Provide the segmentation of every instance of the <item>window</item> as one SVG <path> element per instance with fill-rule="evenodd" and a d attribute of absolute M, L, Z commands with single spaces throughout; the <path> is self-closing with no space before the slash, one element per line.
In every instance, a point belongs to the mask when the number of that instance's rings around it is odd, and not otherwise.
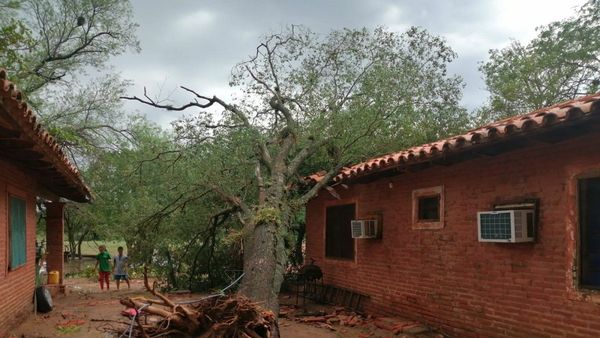
<path fill-rule="evenodd" d="M 9 202 L 9 225 L 10 223 L 9 232 L 9 269 L 12 270 L 26 263 L 26 204 L 25 200 L 10 195 Z"/>
<path fill-rule="evenodd" d="M 354 240 L 351 235 L 351 222 L 355 217 L 355 204 L 349 204 L 347 205 L 343 205 L 328 207 L 326 210 L 326 229 L 325 240 L 326 244 L 325 253 L 326 257 L 331 258 L 345 259 L 350 260 L 354 259 Z"/>
<path fill-rule="evenodd" d="M 589 288 L 600 289 L 600 176 L 593 178 L 581 179 L 579 182 L 579 245 L 579 254 L 580 268 L 579 283 L 581 287 Z"/>
<path fill-rule="evenodd" d="M 439 221 L 439 217 L 440 215 L 439 211 L 440 203 L 440 195 L 430 196 L 419 197 L 418 202 L 418 209 L 419 207 L 418 217 L 419 221 L 435 221 L 435 222 Z"/>
<path fill-rule="evenodd" d="M 443 187 L 441 186 L 436 187 L 414 190 L 412 195 L 413 201 L 413 229 L 436 229 L 443 228 L 444 222 L 444 208 Z"/>

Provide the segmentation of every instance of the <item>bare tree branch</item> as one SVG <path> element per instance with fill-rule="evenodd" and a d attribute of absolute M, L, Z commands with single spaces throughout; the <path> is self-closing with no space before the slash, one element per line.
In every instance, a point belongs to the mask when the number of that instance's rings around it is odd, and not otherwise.
<path fill-rule="evenodd" d="M 336 176 L 339 171 L 343 168 L 343 164 L 338 164 L 333 168 L 329 170 L 326 174 L 322 176 L 320 181 L 318 181 L 315 185 L 310 188 L 310 190 L 300 197 L 294 200 L 294 207 L 300 208 L 306 205 L 310 199 L 317 195 L 317 194 L 325 185 L 329 183 L 334 176 Z"/>
<path fill-rule="evenodd" d="M 247 215 L 250 214 L 250 209 L 243 200 L 236 196 L 229 193 L 222 189 L 218 186 L 213 184 L 206 184 L 207 187 L 214 192 L 226 202 L 234 206 L 239 207 L 242 212 Z"/>
<path fill-rule="evenodd" d="M 255 130 L 255 127 L 251 123 L 245 113 L 237 107 L 227 103 L 216 96 L 210 97 L 204 96 L 189 88 L 181 86 L 182 89 L 193 94 L 199 99 L 206 101 L 206 103 L 201 103 L 197 101 L 192 102 L 179 106 L 162 104 L 152 99 L 148 96 L 146 88 L 144 88 L 144 98 L 140 98 L 136 96 L 131 97 L 123 96 L 120 97 L 121 99 L 137 101 L 154 107 L 172 111 L 182 111 L 191 107 L 206 108 L 213 106 L 216 103 L 231 113 L 240 120 L 243 126 L 251 130 Z M 272 166 L 272 159 L 268 149 L 265 143 L 261 141 L 258 141 L 259 153 L 263 163 L 271 170 Z"/>
<path fill-rule="evenodd" d="M 295 175 L 300 167 L 304 162 L 308 158 L 311 156 L 323 146 L 327 144 L 333 140 L 333 137 L 326 137 L 322 139 L 317 141 L 313 140 L 310 144 L 306 146 L 298 152 L 294 158 L 292 159 L 288 165 L 287 172 L 289 176 Z"/>
<path fill-rule="evenodd" d="M 266 198 L 265 186 L 263 177 L 261 171 L 261 165 L 259 161 L 257 161 L 255 168 L 255 176 L 257 180 L 257 184 L 259 192 L 258 201 L 260 206 L 263 204 Z"/>
<path fill-rule="evenodd" d="M 146 86 L 144 87 L 144 95 L 145 99 L 134 96 L 133 97 L 121 96 L 120 99 L 136 101 L 140 102 L 144 104 L 163 109 L 170 111 L 182 111 L 187 109 L 191 107 L 207 108 L 212 106 L 216 102 L 215 97 L 211 98 L 203 97 L 200 98 L 207 100 L 208 102 L 204 104 L 197 102 L 191 102 L 181 106 L 177 106 L 161 104 L 158 102 L 150 98 L 147 94 Z"/>

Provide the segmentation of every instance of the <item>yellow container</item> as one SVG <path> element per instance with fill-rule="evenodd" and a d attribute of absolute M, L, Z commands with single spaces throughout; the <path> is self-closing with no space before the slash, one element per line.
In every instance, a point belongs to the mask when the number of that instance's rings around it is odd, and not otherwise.
<path fill-rule="evenodd" d="M 48 284 L 59 284 L 59 272 L 57 271 L 50 271 L 48 274 Z"/>

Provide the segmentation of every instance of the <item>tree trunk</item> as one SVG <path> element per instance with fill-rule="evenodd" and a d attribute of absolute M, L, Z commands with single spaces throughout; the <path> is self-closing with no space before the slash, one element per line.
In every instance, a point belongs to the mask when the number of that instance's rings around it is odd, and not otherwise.
<path fill-rule="evenodd" d="M 255 301 L 260 302 L 262 306 L 272 311 L 277 317 L 279 312 L 278 296 L 283 279 L 284 269 L 286 260 L 284 240 L 280 230 L 282 225 L 277 224 L 274 222 L 261 223 L 256 225 L 252 234 L 247 237 L 244 242 L 244 277 L 239 291 L 244 295 Z"/>
<path fill-rule="evenodd" d="M 67 227 L 67 233 L 69 252 L 69 259 L 73 260 L 75 258 L 76 242 L 75 237 L 74 230 L 71 226 Z"/>
<path fill-rule="evenodd" d="M 79 260 L 83 259 L 82 258 L 81 247 L 84 240 L 87 235 L 88 235 L 89 231 L 90 230 L 86 230 L 79 238 L 77 244 L 77 255 Z"/>
<path fill-rule="evenodd" d="M 175 271 L 175 266 L 169 248 L 165 247 L 164 250 L 165 256 L 167 260 L 167 275 L 169 283 L 171 287 L 171 288 L 176 289 L 178 288 L 178 284 L 177 277 Z"/>

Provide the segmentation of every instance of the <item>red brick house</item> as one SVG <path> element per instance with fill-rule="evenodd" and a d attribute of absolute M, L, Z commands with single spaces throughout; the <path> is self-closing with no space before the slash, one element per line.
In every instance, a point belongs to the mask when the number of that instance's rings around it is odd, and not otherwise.
<path fill-rule="evenodd" d="M 545 336 L 600 337 L 600 93 L 489 124 L 458 136 L 372 159 L 342 170 L 331 185 L 339 195 L 339 199 L 324 190 L 307 205 L 307 257 L 314 258 L 323 271 L 325 283 L 370 295 L 365 310 L 381 314 L 400 315 L 429 323 L 459 337 L 541 337 Z M 488 225 L 483 215 L 500 215 L 502 210 L 519 209 L 531 209 L 533 217 L 527 219 L 527 233 L 532 232 L 534 240 L 520 243 L 502 243 L 481 241 Z M 380 228 L 380 238 L 352 239 L 350 220 L 376 219 Z M 507 218 L 516 228 L 504 228 L 516 232 L 518 221 Z"/>
<path fill-rule="evenodd" d="M 61 198 L 79 202 L 86 202 L 90 200 L 90 191 L 83 182 L 76 167 L 70 163 L 53 138 L 42 129 L 36 118 L 12 83 L 7 80 L 6 71 L 0 69 L 0 272 L 0 337 L 6 336 L 10 327 L 33 310 L 33 297 L 35 285 L 35 247 L 37 214 L 36 197 L 44 200 L 47 213 L 47 247 L 49 255 L 47 261 L 49 271 L 59 271 L 61 284 L 63 273 L 63 203 Z"/>

